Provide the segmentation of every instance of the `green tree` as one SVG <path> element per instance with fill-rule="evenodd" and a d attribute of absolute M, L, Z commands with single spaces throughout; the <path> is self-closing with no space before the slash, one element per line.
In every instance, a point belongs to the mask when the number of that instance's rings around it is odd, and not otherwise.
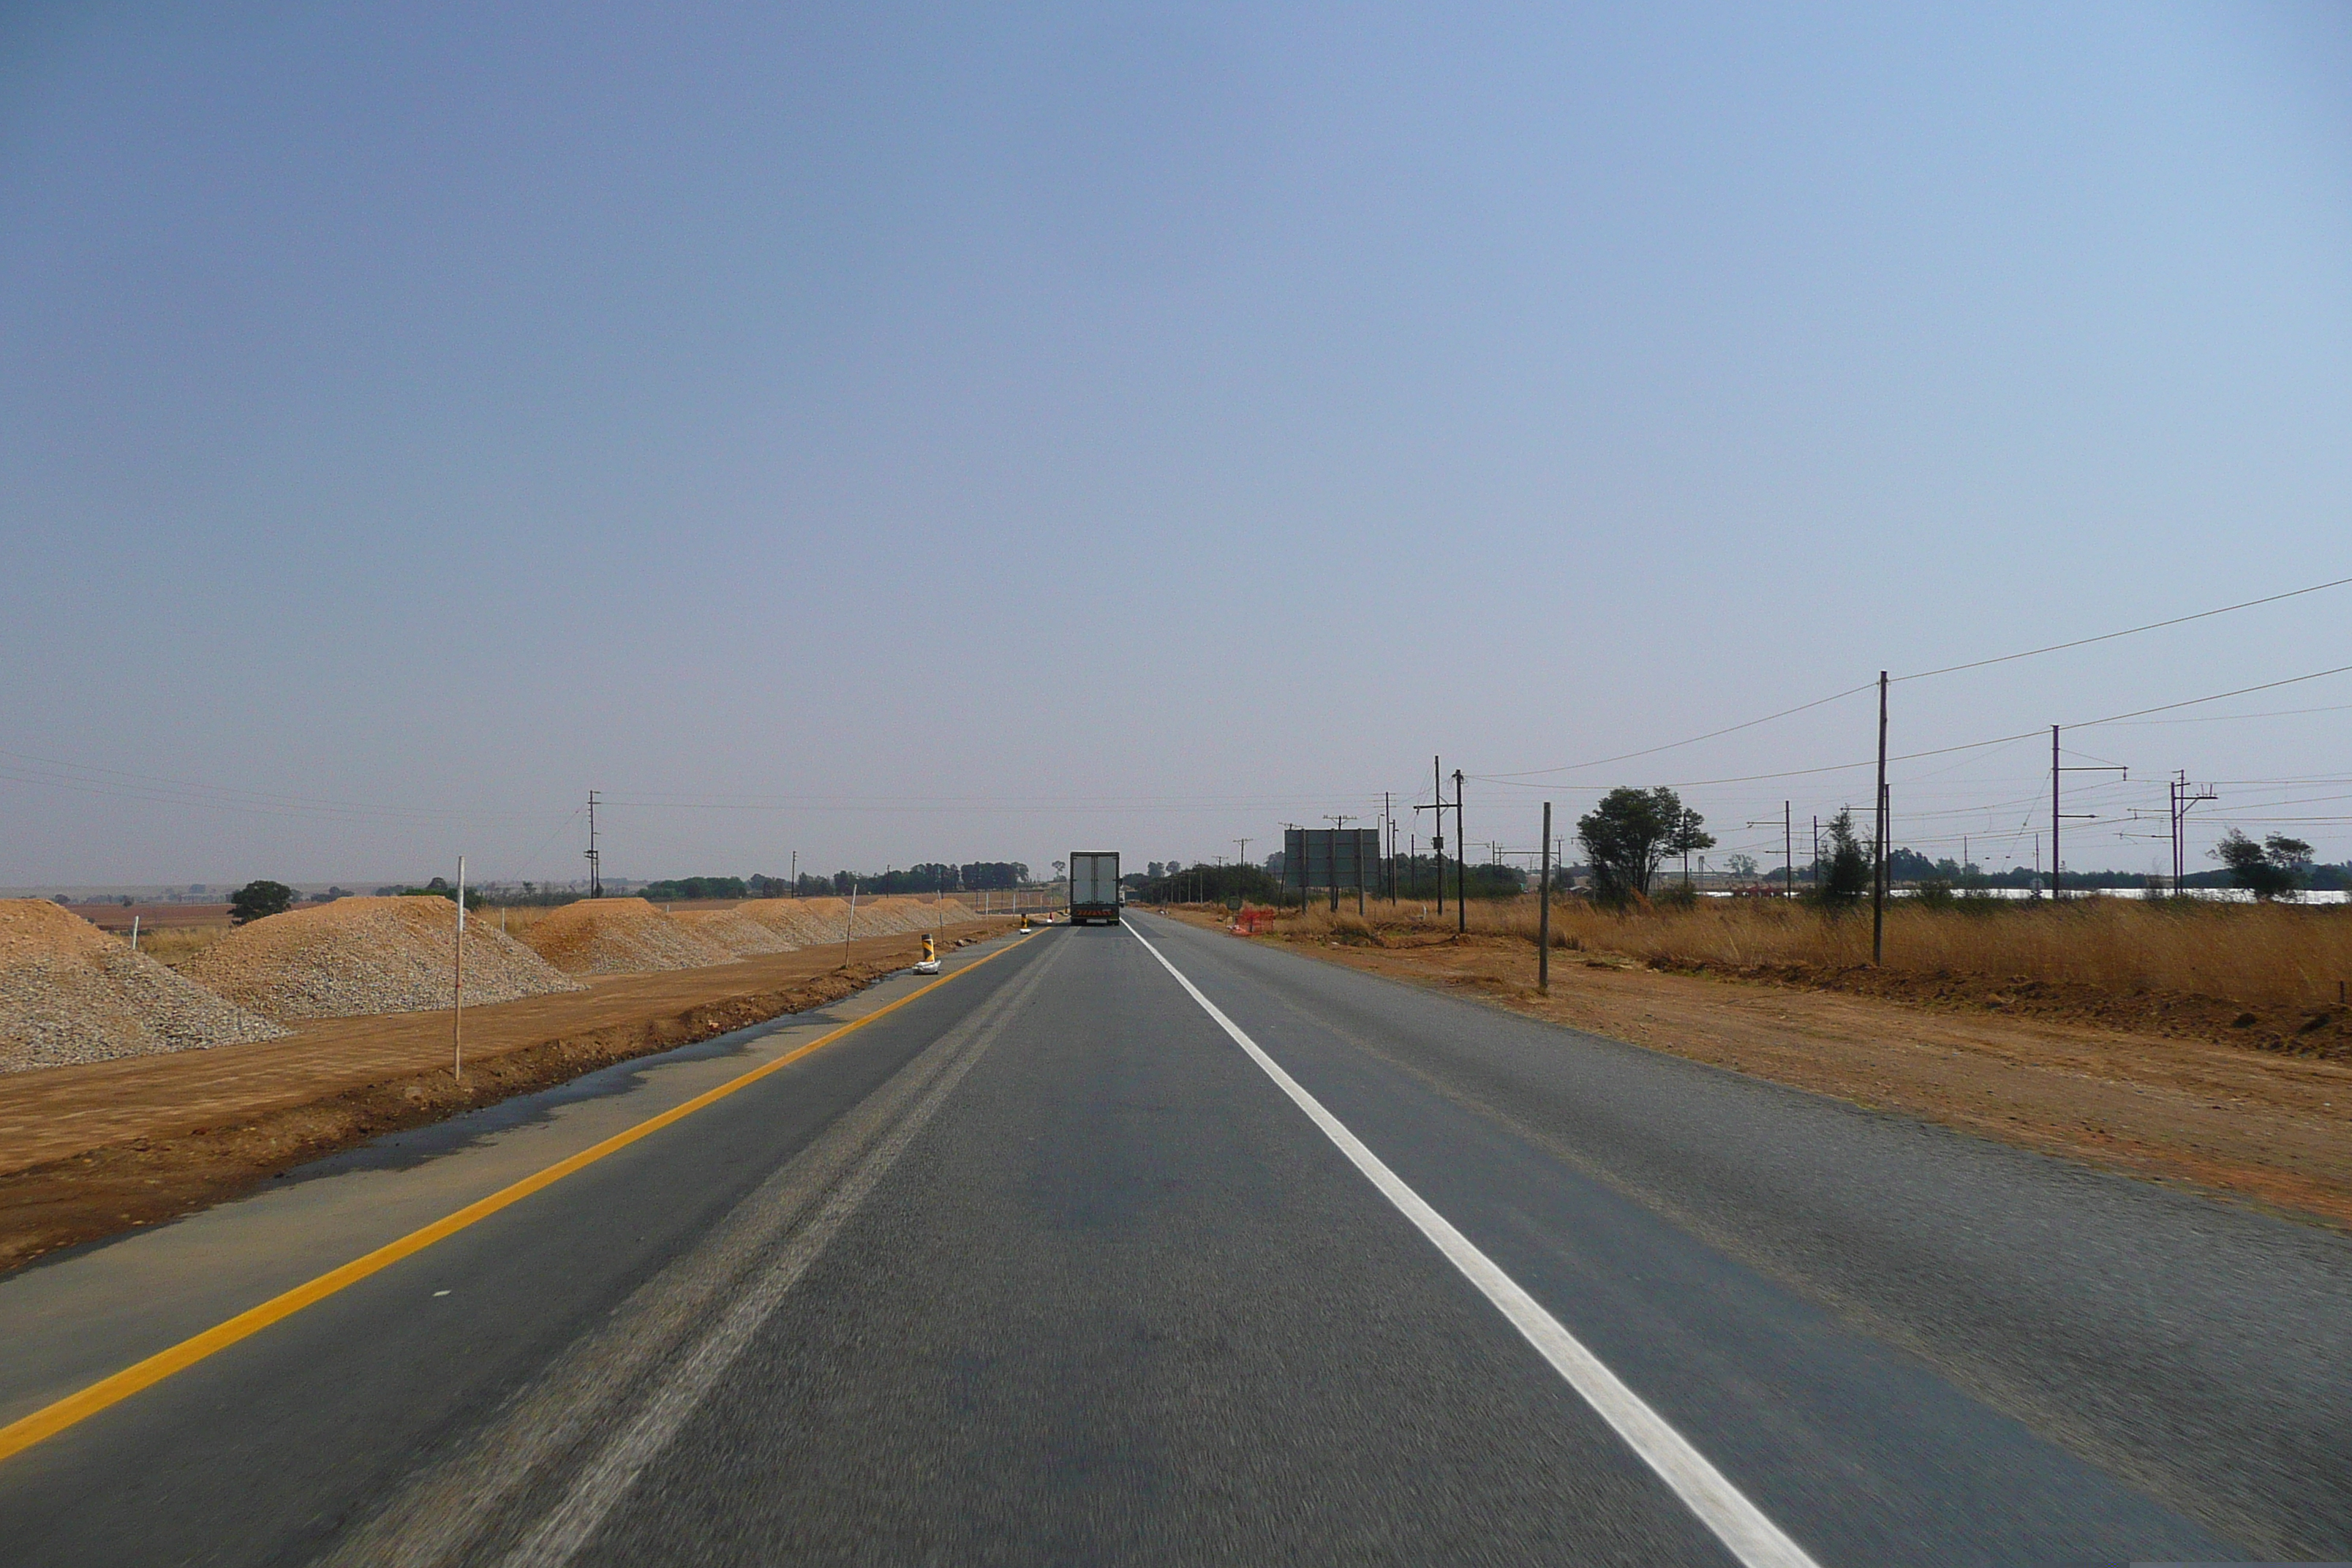
<path fill-rule="evenodd" d="M 1851 808 L 1844 806 L 1827 826 L 1828 847 L 1814 897 L 1832 911 L 1856 905 L 1870 889 L 1873 869 L 1871 855 L 1858 838 Z"/>
<path fill-rule="evenodd" d="M 1667 852 L 1680 856 L 1683 861 L 1684 879 L 1687 884 L 1690 879 L 1689 858 L 1692 854 L 1714 847 L 1717 839 L 1703 829 L 1703 817 L 1695 810 L 1682 808 L 1666 845 Z"/>
<path fill-rule="evenodd" d="M 406 897 L 425 896 L 438 897 L 455 902 L 457 896 L 456 888 L 444 878 L 436 876 L 422 887 L 412 886 L 395 889 L 379 889 L 378 893 Z M 467 910 L 476 910 L 485 906 L 486 896 L 478 887 L 470 887 L 466 890 L 465 902 Z"/>
<path fill-rule="evenodd" d="M 239 925 L 289 910 L 294 901 L 295 892 L 289 886 L 273 880 L 258 879 L 249 882 L 232 894 L 229 906 L 232 923 Z"/>
<path fill-rule="evenodd" d="M 2210 855 L 2224 864 L 2234 886 L 2252 891 L 2258 900 L 2269 900 L 2296 893 L 2305 883 L 2313 849 L 2307 842 L 2274 834 L 2259 844 L 2235 828 L 2230 829 Z"/>
<path fill-rule="evenodd" d="M 1590 864 L 1595 899 L 1605 905 L 1621 905 L 1635 895 L 1646 897 L 1661 861 L 1685 831 L 1696 831 L 1696 814 L 1686 812 L 1675 791 L 1663 785 L 1646 791 L 1631 785 L 1614 788 L 1578 822 L 1578 835 Z"/>

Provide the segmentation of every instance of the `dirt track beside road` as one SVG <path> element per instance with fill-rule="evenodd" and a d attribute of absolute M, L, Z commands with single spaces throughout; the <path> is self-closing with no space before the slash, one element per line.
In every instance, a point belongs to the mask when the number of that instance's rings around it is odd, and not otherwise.
<path fill-rule="evenodd" d="M 595 977 L 587 988 L 466 1010 L 464 1081 L 450 1077 L 451 1016 L 447 1011 L 320 1020 L 278 1040 L 60 1068 L 0 1077 L 0 1271 L 67 1246 L 176 1216 L 233 1197 L 292 1167 L 383 1134 L 564 1082 L 585 1072 L 835 1001 L 913 962 L 919 936 L 896 933 L 696 969 Z M 961 945 L 1003 929 L 1003 921 L 948 926 L 949 944 Z"/>

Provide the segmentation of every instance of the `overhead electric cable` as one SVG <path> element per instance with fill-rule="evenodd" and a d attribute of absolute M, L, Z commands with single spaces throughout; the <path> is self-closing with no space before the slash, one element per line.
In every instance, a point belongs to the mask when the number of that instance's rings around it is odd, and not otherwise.
<path fill-rule="evenodd" d="M 2352 671 L 2351 664 L 2308 674 L 2242 688 L 2206 697 L 2155 706 L 2071 725 L 2065 728 L 2087 728 L 2140 717 L 2145 714 L 2168 711 L 2181 708 L 2252 693 Z"/>
<path fill-rule="evenodd" d="M 1891 678 L 1896 683 L 2009 662 L 2122 637 L 2226 614 L 2352 584 L 2352 577 L 2345 577 L 2248 601 L 2104 634 L 2006 655 Z"/>
<path fill-rule="evenodd" d="M 1891 678 L 1890 683 L 1898 683 L 2004 663 L 2123 637 L 2270 604 L 2352 584 L 2352 577 L 2345 577 L 2250 600 L 2119 630 L 2005 655 Z M 1656 754 L 1774 721 L 1874 689 L 1875 682 L 1867 683 L 1757 718 L 1665 744 L 1569 764 L 1473 776 L 1488 783 L 1499 783 L 1601 765 Z"/>
<path fill-rule="evenodd" d="M 2064 725 L 2068 730 L 2092 727 L 2217 700 L 2352 671 L 2352 664 L 2193 699 Z M 1875 765 L 1873 758 L 1851 763 L 1832 764 L 1755 774 L 1709 779 L 1673 781 L 1672 787 L 1688 788 L 1784 778 L 1853 770 Z M 2039 729 L 1978 742 L 1892 755 L 1885 760 L 1891 763 L 1981 749 L 2048 734 L 2046 730 Z M 1542 788 L 1541 784 L 1517 784 L 1510 775 L 1490 775 L 1486 781 L 1522 788 Z"/>
<path fill-rule="evenodd" d="M 1800 704 L 1774 713 L 1678 741 L 1638 751 L 1574 763 L 1487 775 L 1470 775 L 1484 782 L 1504 782 L 1546 773 L 1575 770 L 1654 754 L 1745 730 L 1872 689 L 1875 682 L 1867 682 L 1853 688 Z"/>

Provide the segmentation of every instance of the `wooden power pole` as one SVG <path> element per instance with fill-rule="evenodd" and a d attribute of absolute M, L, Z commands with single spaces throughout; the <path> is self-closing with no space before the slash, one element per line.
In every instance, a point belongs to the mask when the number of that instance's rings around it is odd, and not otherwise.
<path fill-rule="evenodd" d="M 1549 996 L 1549 943 L 1551 860 L 1551 803 L 1546 801 L 1542 807 L 1543 829 L 1539 865 L 1538 960 L 1538 994 Z"/>

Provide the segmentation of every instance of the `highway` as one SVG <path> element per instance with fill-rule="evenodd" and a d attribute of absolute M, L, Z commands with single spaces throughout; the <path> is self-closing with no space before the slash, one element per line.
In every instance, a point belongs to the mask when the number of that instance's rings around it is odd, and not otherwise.
<path fill-rule="evenodd" d="M 903 976 L 843 1004 L 328 1162 L 252 1198 L 0 1279 L 0 1563 L 1234 1563 L 1239 1562 L 1943 1564 L 2352 1556 L 2352 1239 L 1570 1031 L 1133 912 L 1125 927 L 1053 930 L 963 951 L 937 983 Z M 144 1386 L 61 1402 L 154 1355 Z"/>

